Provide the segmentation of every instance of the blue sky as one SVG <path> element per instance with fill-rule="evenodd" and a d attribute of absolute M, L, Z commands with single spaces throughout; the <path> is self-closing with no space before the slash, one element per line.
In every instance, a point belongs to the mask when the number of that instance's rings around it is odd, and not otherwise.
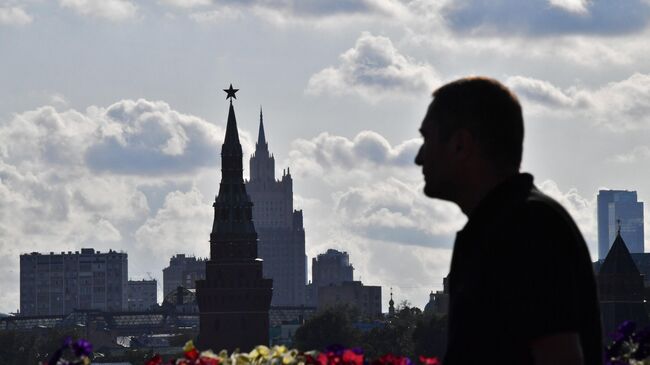
<path fill-rule="evenodd" d="M 304 210 L 308 257 L 332 248 L 349 251 L 357 279 L 384 287 L 384 304 L 392 285 L 396 298 L 423 307 L 431 290 L 438 290 L 448 269 L 454 234 L 466 221 L 455 205 L 423 198 L 421 173 L 412 163 L 420 141 L 417 130 L 434 88 L 464 75 L 488 75 L 508 84 L 519 96 L 525 110 L 526 134 L 523 169 L 534 173 L 538 186 L 559 200 L 574 215 L 596 259 L 595 194 L 600 187 L 637 190 L 642 201 L 648 201 L 650 146 L 650 1 L 644 0 L 619 2 L 576 0 L 495 1 L 459 0 L 145 0 L 0 0 L 0 288 L 0 313 L 18 309 L 18 257 L 21 253 L 77 250 L 82 247 L 128 251 L 130 276 L 137 279 L 151 275 L 161 280 L 161 271 L 175 252 L 207 256 L 214 195 L 219 181 L 219 154 L 227 113 L 224 89 L 231 83 L 241 90 L 235 103 L 246 164 L 256 137 L 260 104 L 263 108 L 269 149 L 276 155 L 278 177 L 288 165 L 293 175 L 296 206 Z"/>

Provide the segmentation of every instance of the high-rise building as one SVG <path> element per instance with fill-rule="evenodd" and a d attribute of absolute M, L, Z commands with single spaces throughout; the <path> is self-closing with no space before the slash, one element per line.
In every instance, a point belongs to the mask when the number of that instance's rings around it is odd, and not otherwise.
<path fill-rule="evenodd" d="M 326 253 L 317 255 L 312 261 L 312 282 L 306 287 L 307 293 L 307 304 L 321 309 L 327 307 L 343 304 L 356 306 L 362 314 L 370 318 L 375 318 L 381 315 L 381 287 L 363 285 L 361 281 L 354 281 L 353 276 L 354 267 L 350 264 L 348 253 L 329 248 Z"/>
<path fill-rule="evenodd" d="M 336 284 L 331 284 L 327 286 L 322 286 L 318 288 L 318 309 L 320 309 L 342 305 L 348 305 L 353 306 L 359 309 L 361 315 L 365 317 L 374 319 L 382 316 L 381 295 L 381 286 L 370 286 L 364 285 L 359 281 L 347 281 Z"/>
<path fill-rule="evenodd" d="M 218 194 L 213 205 L 214 209 L 214 218 L 210 241 L 210 257 L 206 264 L 206 279 L 196 281 L 196 297 L 199 308 L 200 330 L 198 340 L 201 348 L 210 348 L 216 351 L 223 349 L 231 351 L 237 348 L 247 350 L 261 344 L 269 344 L 269 310 L 272 297 L 272 279 L 263 278 L 263 260 L 258 258 L 257 243 L 257 234 L 253 223 L 252 205 L 243 180 L 243 157 L 232 100 L 236 91 L 231 85 L 227 91 L 230 102 L 225 137 L 221 152 L 221 166 L 222 176 Z"/>
<path fill-rule="evenodd" d="M 253 219 L 258 236 L 258 247 L 259 255 L 264 261 L 264 277 L 274 279 L 272 306 L 300 306 L 305 304 L 306 267 L 305 238 L 302 210 L 293 210 L 292 178 L 288 167 L 279 181 L 275 179 L 275 163 L 274 156 L 269 151 L 265 135 L 262 112 L 260 109 L 260 119 L 258 139 L 255 152 L 250 160 L 250 180 L 246 184 L 246 190 L 253 203 Z"/>
<path fill-rule="evenodd" d="M 102 253 L 91 248 L 84 248 L 80 251 L 43 254 L 37 253 L 24 254 L 20 256 L 20 315 L 65 315 L 76 309 L 94 309 L 106 311 L 122 311 L 127 309 L 127 295 L 128 261 L 126 253 L 111 250 L 106 253 Z"/>
<path fill-rule="evenodd" d="M 202 259 L 191 256 L 187 256 L 184 254 L 177 254 L 171 258 L 169 266 L 163 269 L 163 298 L 170 293 L 175 291 L 179 286 L 189 289 L 196 289 L 195 281 L 198 280 L 205 279 L 205 268 L 207 259 Z"/>
<path fill-rule="evenodd" d="M 598 238 L 599 254 L 600 261 L 605 258 L 617 234 L 619 223 L 621 235 L 631 253 L 640 253 L 644 252 L 644 233 L 643 202 L 637 201 L 637 192 L 624 190 L 600 190 L 597 199 Z"/>
<path fill-rule="evenodd" d="M 349 256 L 347 252 L 341 252 L 334 249 L 328 249 L 325 254 L 320 254 L 315 258 L 312 259 L 312 281 L 315 286 L 327 286 L 331 284 L 338 284 L 345 282 L 353 281 L 353 273 L 354 269 L 349 260 Z"/>
<path fill-rule="evenodd" d="M 127 299 L 127 305 L 128 311 L 146 311 L 155 308 L 157 304 L 157 281 L 154 279 L 150 280 L 146 280 L 128 280 Z"/>

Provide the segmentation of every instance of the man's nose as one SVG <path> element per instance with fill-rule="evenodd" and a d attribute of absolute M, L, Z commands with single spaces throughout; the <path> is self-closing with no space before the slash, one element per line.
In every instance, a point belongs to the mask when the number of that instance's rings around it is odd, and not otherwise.
<path fill-rule="evenodd" d="M 423 165 L 423 146 L 421 146 L 415 158 L 415 161 L 414 161 L 416 165 L 421 166 Z"/>

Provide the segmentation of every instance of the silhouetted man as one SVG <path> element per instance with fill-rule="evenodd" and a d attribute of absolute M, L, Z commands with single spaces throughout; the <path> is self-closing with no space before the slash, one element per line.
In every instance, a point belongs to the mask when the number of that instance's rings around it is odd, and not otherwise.
<path fill-rule="evenodd" d="M 519 172 L 524 134 L 522 111 L 517 98 L 498 81 L 486 78 L 465 78 L 445 85 L 435 91 L 420 130 L 424 140 L 415 162 L 422 167 L 425 183 L 424 192 L 427 196 L 451 201 L 457 204 L 468 218 L 467 225 L 457 233 L 448 280 L 450 295 L 448 346 L 443 365 L 472 364 L 547 364 L 557 365 L 602 364 L 600 316 L 594 276 L 587 247 L 577 227 L 569 215 L 557 202 L 540 192 L 534 185 L 532 175 Z"/>

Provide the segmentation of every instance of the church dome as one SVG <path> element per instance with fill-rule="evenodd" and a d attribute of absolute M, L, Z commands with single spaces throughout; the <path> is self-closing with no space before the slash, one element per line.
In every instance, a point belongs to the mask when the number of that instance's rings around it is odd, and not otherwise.
<path fill-rule="evenodd" d="M 430 295 L 430 299 L 428 303 L 425 305 L 424 310 L 423 312 L 426 314 L 432 313 L 434 312 L 435 304 L 435 295 L 433 291 L 431 291 Z"/>

